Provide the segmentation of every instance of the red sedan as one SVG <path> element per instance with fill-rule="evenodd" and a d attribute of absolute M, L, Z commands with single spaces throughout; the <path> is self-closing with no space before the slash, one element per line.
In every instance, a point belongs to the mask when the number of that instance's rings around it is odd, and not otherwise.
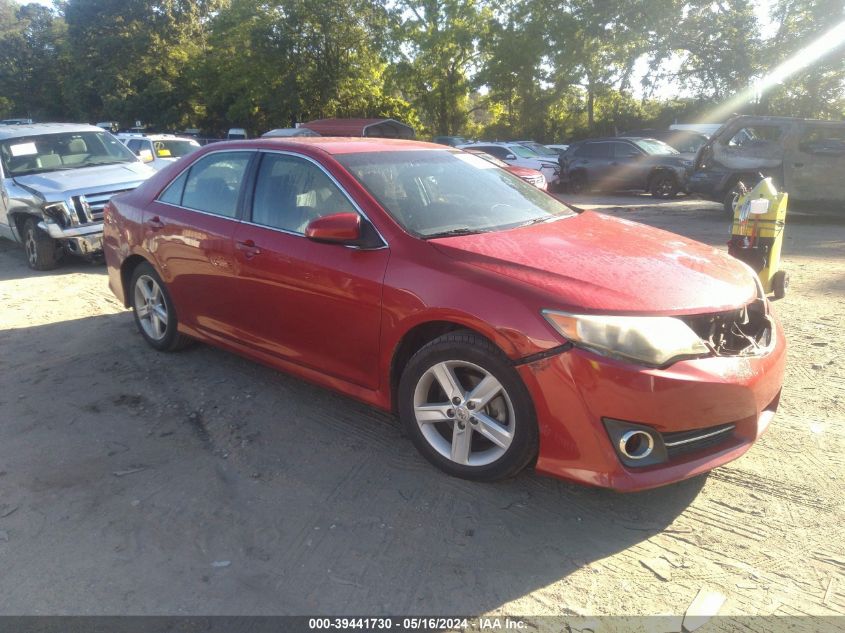
<path fill-rule="evenodd" d="M 539 472 L 624 491 L 649 488 L 697 475 L 742 455 L 767 426 L 778 406 L 785 361 L 785 338 L 755 275 L 743 264 L 710 247 L 658 230 L 592 212 L 578 213 L 524 181 L 466 152 L 427 143 L 370 139 L 301 138 L 251 140 L 210 145 L 164 169 L 134 191 L 113 198 L 105 213 L 104 245 L 111 289 L 133 312 L 142 337 L 157 350 L 175 350 L 194 338 L 230 350 L 397 414 L 421 454 L 445 472 L 468 479 L 491 480 L 513 475 L 534 462 Z"/>

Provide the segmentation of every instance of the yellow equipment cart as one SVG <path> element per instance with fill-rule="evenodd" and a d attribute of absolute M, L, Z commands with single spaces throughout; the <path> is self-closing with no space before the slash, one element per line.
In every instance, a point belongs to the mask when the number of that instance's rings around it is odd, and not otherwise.
<path fill-rule="evenodd" d="M 735 205 L 731 239 L 728 245 L 730 254 L 747 263 L 757 272 L 766 293 L 773 293 L 778 300 L 786 295 L 789 283 L 788 272 L 779 269 L 787 207 L 788 193 L 778 192 L 774 186 L 771 178 L 765 178 L 749 191 L 740 197 Z"/>

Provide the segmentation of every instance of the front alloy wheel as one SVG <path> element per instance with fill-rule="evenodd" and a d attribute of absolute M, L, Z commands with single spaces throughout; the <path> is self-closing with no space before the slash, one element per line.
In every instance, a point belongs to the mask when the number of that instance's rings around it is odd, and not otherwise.
<path fill-rule="evenodd" d="M 488 340 L 472 332 L 460 331 L 443 335 L 424 346 L 409 361 L 401 377 L 398 396 L 399 415 L 407 432 L 420 452 L 432 463 L 451 475 L 476 480 L 495 480 L 515 475 L 537 455 L 538 435 L 533 405 L 525 385 L 504 354 Z"/>
<path fill-rule="evenodd" d="M 460 465 L 471 466 L 487 465 L 502 457 L 512 443 L 516 421 L 512 402 L 498 379 L 481 367 L 465 361 L 443 361 L 426 370 L 417 383 L 414 395 L 414 409 L 416 422 L 425 440 L 442 456 Z"/>

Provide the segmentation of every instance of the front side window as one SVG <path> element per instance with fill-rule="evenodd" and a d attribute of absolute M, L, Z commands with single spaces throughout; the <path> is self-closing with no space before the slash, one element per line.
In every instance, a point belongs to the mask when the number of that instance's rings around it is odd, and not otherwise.
<path fill-rule="evenodd" d="M 245 172 L 253 153 L 240 151 L 242 152 L 220 152 L 207 155 L 200 159 L 191 166 L 186 178 L 181 200 L 181 206 L 225 217 L 234 218 L 237 214 L 237 203 Z"/>
<path fill-rule="evenodd" d="M 317 218 L 338 213 L 355 213 L 356 209 L 344 194 L 322 169 L 308 160 L 290 155 L 268 153 L 263 156 L 257 177 L 253 200 L 252 223 L 304 235 L 308 223 Z"/>
<path fill-rule="evenodd" d="M 634 158 L 642 155 L 643 154 L 630 144 L 618 142 L 613 144 L 614 148 L 614 154 L 616 158 Z"/>
<path fill-rule="evenodd" d="M 569 207 L 519 178 L 471 153 L 445 150 L 388 151 L 337 155 L 336 159 L 368 190 L 388 213 L 407 231 L 423 238 L 465 233 L 479 233 L 510 228 L 575 215 Z"/>
<path fill-rule="evenodd" d="M 126 146 L 106 131 L 83 131 L 81 132 L 51 133 L 6 139 L 0 145 L 0 158 L 4 171 L 12 176 L 23 176 L 41 172 L 82 168 L 100 165 L 130 162 L 136 162 L 136 158 Z"/>
<path fill-rule="evenodd" d="M 756 125 L 744 127 L 737 131 L 729 140 L 727 144 L 730 146 L 741 147 L 767 144 L 768 143 L 778 143 L 783 135 L 783 130 L 780 126 L 774 125 Z"/>

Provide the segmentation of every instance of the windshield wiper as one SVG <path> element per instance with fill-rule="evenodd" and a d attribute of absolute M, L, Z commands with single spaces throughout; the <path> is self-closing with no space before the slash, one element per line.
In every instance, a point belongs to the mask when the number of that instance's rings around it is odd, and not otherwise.
<path fill-rule="evenodd" d="M 427 239 L 456 236 L 469 235 L 481 233 L 486 231 L 479 229 L 457 228 L 451 230 L 425 235 L 424 238 Z"/>
<path fill-rule="evenodd" d="M 93 162 L 88 162 L 81 165 L 81 167 L 99 166 L 119 164 L 126 164 L 135 161 L 123 160 L 113 160 L 109 161 Z"/>

